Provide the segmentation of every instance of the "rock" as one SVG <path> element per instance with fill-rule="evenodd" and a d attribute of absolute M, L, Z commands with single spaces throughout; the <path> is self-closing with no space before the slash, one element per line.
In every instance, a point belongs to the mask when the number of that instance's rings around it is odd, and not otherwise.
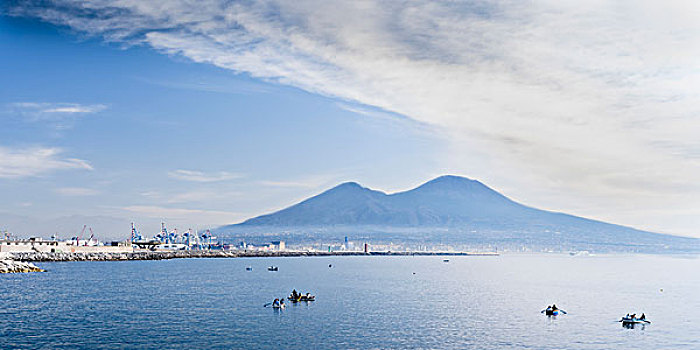
<path fill-rule="evenodd" d="M 22 261 L 10 260 L 2 260 L 0 263 L 0 273 L 16 273 L 39 272 L 43 272 L 46 271 L 30 263 Z"/>

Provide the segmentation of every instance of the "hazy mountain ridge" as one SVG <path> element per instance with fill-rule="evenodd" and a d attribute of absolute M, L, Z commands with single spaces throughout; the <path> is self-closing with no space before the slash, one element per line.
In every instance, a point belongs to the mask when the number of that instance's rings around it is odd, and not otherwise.
<path fill-rule="evenodd" d="M 340 232 L 361 234 L 365 233 L 397 239 L 482 243 L 508 242 L 513 244 L 542 245 L 644 246 L 666 249 L 671 245 L 697 247 L 700 240 L 648 232 L 566 214 L 535 209 L 515 202 L 478 181 L 456 176 L 441 176 L 411 190 L 390 194 L 366 188 L 354 182 L 343 183 L 318 195 L 276 212 L 249 219 L 239 224 L 221 227 L 217 231 L 223 234 L 262 233 L 306 233 L 310 235 L 325 236 Z"/>

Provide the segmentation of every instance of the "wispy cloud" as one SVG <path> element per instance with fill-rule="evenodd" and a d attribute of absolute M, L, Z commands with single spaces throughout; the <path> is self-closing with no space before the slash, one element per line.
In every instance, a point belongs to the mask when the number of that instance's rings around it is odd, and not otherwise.
<path fill-rule="evenodd" d="M 201 203 L 205 203 L 238 196 L 242 193 L 234 191 L 209 189 L 199 189 L 190 191 L 175 193 L 165 193 L 157 191 L 146 191 L 141 193 L 142 196 L 159 202 L 171 204 L 176 203 L 187 203 L 192 202 Z"/>
<path fill-rule="evenodd" d="M 107 108 L 104 104 L 83 105 L 75 103 L 48 103 L 26 102 L 16 102 L 9 105 L 22 113 L 33 114 L 56 114 L 97 113 Z"/>
<path fill-rule="evenodd" d="M 322 173 L 320 174 L 313 174 L 300 177 L 280 179 L 271 179 L 259 180 L 255 182 L 258 185 L 267 186 L 265 187 L 283 188 L 316 189 L 337 184 L 340 181 L 346 177 L 340 173 Z"/>
<path fill-rule="evenodd" d="M 39 147 L 16 149 L 4 147 L 0 146 L 0 178 L 19 178 L 43 175 L 54 171 L 71 169 L 92 170 L 94 169 L 87 161 L 75 158 L 66 158 L 62 156 L 63 151 L 59 148 L 53 148 Z"/>
<path fill-rule="evenodd" d="M 26 122 L 43 123 L 55 129 L 61 130 L 73 128 L 76 118 L 83 116 L 97 113 L 106 109 L 107 105 L 99 104 L 86 105 L 74 103 L 55 103 L 33 102 L 18 102 L 8 104 L 6 113 L 23 118 Z"/>
<path fill-rule="evenodd" d="M 208 210 L 181 208 L 174 208 L 158 206 L 152 206 L 135 205 L 123 207 L 122 210 L 130 213 L 135 216 L 153 218 L 177 222 L 187 222 L 191 224 L 225 224 L 233 222 L 240 217 L 240 213 L 212 210 Z"/>
<path fill-rule="evenodd" d="M 293 181 L 278 181 L 264 180 L 257 183 L 264 186 L 274 187 L 293 188 L 314 188 L 318 187 L 321 183 L 314 181 L 307 182 Z"/>
<path fill-rule="evenodd" d="M 168 176 L 172 178 L 185 181 L 198 182 L 217 182 L 230 180 L 242 177 L 241 175 L 223 171 L 219 172 L 209 173 L 205 173 L 200 171 L 188 170 L 184 170 L 180 169 L 168 173 Z"/>
<path fill-rule="evenodd" d="M 100 191 L 91 188 L 77 187 L 64 187 L 53 190 L 58 194 L 65 196 L 92 196 L 96 195 L 100 193 Z"/>
<path fill-rule="evenodd" d="M 250 2 L 166 0 L 158 1 L 57 0 L 49 4 L 40 0 L 19 2 L 9 10 L 14 15 L 35 17 L 114 42 L 149 45 L 157 50 L 261 78 L 399 114 L 438 128 L 453 145 L 443 161 L 450 169 L 514 188 L 535 189 L 546 184 L 556 186 L 558 193 L 601 196 L 593 206 L 606 204 L 606 197 L 621 190 L 608 177 L 633 179 L 640 173 L 648 174 L 646 184 L 624 189 L 627 201 L 652 188 L 660 198 L 670 195 L 663 184 L 670 180 L 693 192 L 700 173 L 699 142 L 700 64 L 700 5 L 692 1 L 638 1 L 573 3 L 557 1 L 526 2 L 511 0 L 460 2 L 423 1 L 403 2 L 369 1 L 278 1 Z M 567 198 L 561 197 L 545 204 L 563 206 Z M 681 205 L 700 205 L 699 199 Z M 652 207 L 658 203 L 651 200 L 644 205 Z"/>
<path fill-rule="evenodd" d="M 272 91 L 271 87 L 263 84 L 264 83 L 247 82 L 243 83 L 239 82 L 232 84 L 230 80 L 221 82 L 202 81 L 190 80 L 182 80 L 178 81 L 172 80 L 154 80 L 141 77 L 134 78 L 134 79 L 142 82 L 157 86 L 175 89 L 193 90 L 198 91 L 227 94 L 244 95 L 254 93 L 266 93 Z"/>

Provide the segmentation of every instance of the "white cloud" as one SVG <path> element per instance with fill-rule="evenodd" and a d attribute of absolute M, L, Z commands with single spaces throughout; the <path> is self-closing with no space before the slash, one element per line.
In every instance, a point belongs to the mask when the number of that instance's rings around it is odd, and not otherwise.
<path fill-rule="evenodd" d="M 177 170 L 167 173 L 172 178 L 185 181 L 200 182 L 217 182 L 235 179 L 241 177 L 240 175 L 232 173 L 226 172 L 205 173 L 200 171 L 186 170 Z"/>
<path fill-rule="evenodd" d="M 616 200 L 635 203 L 639 213 L 668 206 L 700 208 L 700 191 L 695 181 L 700 175 L 700 114 L 697 109 L 700 101 L 700 5 L 689 1 L 630 1 L 573 3 L 557 1 L 528 2 L 504 0 L 466 2 L 294 1 L 231 2 L 216 0 L 193 2 L 182 0 L 155 1 L 59 0 L 48 6 L 43 2 L 21 2 L 10 10 L 16 15 L 32 16 L 121 43 L 148 45 L 161 51 L 314 92 L 377 107 L 436 127 L 451 141 L 451 151 L 444 156 L 445 170 L 465 173 L 510 191 L 516 197 L 537 198 L 528 202 L 558 209 L 572 208 L 571 198 L 581 198 L 582 213 L 615 220 Z M 646 227 L 653 228 L 673 219 L 671 214 Z"/>
<path fill-rule="evenodd" d="M 55 189 L 55 192 L 61 195 L 68 196 L 91 196 L 96 195 L 100 193 L 99 191 L 91 188 L 77 187 L 64 187 Z"/>
<path fill-rule="evenodd" d="M 54 171 L 72 169 L 93 170 L 93 168 L 87 161 L 74 158 L 65 158 L 60 155 L 64 152 L 59 148 L 54 148 L 38 147 L 19 149 L 14 149 L 0 146 L 0 178 L 20 178 L 44 175 Z"/>

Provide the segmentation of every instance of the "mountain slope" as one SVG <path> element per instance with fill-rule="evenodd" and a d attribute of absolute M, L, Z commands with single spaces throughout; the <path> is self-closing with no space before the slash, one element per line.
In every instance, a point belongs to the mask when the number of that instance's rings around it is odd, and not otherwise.
<path fill-rule="evenodd" d="M 620 246 L 649 247 L 656 249 L 667 249 L 669 245 L 684 246 L 698 246 L 698 240 L 648 232 L 560 213 L 538 210 L 513 201 L 478 181 L 456 176 L 441 176 L 409 191 L 390 194 L 365 188 L 356 183 L 344 183 L 309 199 L 274 213 L 256 217 L 239 224 L 226 226 L 218 229 L 221 234 L 234 235 L 259 232 L 276 233 L 294 233 L 304 232 L 312 237 L 345 233 L 370 234 L 374 237 L 420 241 L 462 242 L 488 244 L 505 243 L 515 245 L 585 247 L 597 246 L 616 247 Z"/>

